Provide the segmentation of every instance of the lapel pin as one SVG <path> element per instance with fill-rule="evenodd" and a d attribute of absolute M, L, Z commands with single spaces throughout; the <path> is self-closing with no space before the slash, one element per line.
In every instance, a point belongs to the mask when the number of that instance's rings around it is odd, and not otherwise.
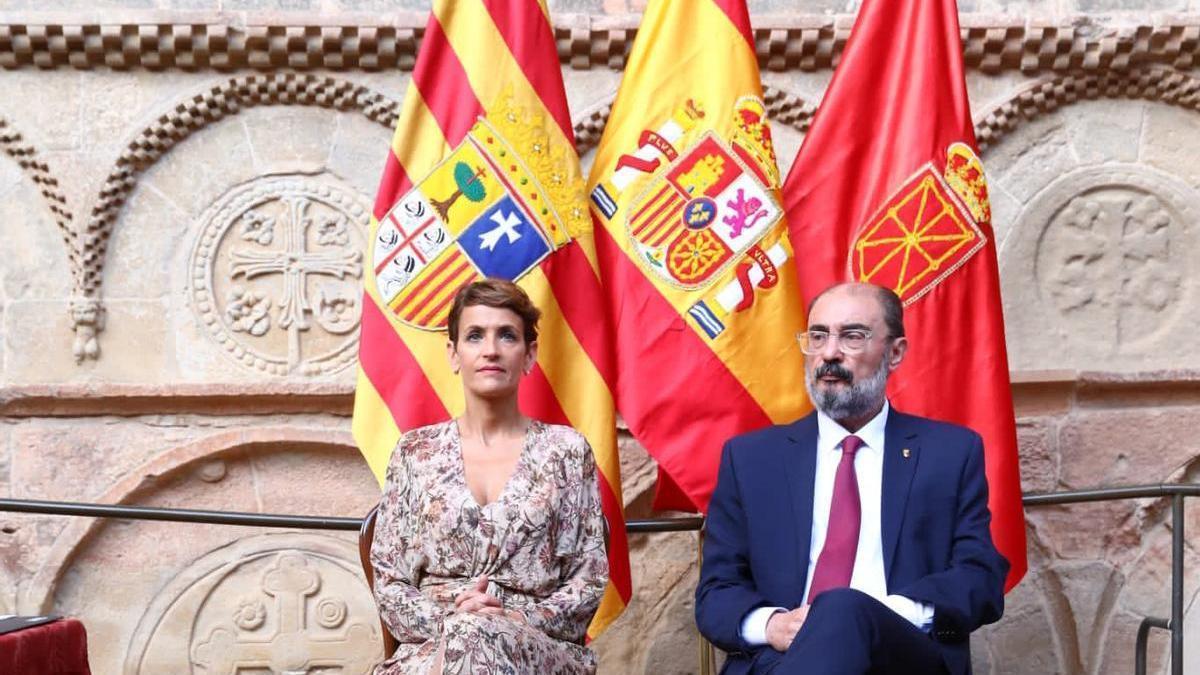
<path fill-rule="evenodd" d="M 910 458 L 911 454 L 911 450 L 908 448 L 903 448 L 902 450 L 902 454 L 903 458 L 907 459 Z"/>

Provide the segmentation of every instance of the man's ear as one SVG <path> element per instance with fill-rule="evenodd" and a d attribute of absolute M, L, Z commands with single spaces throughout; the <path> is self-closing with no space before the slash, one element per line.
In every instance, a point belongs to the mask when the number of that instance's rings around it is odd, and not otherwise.
<path fill-rule="evenodd" d="M 893 370 L 898 367 L 903 360 L 906 354 L 908 346 L 907 337 L 901 336 L 892 340 L 887 353 L 889 368 Z"/>

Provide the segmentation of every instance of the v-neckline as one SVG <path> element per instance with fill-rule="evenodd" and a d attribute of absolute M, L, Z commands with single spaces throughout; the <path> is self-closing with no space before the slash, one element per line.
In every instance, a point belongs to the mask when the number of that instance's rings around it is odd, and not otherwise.
<path fill-rule="evenodd" d="M 450 422 L 457 441 L 457 465 L 461 486 L 465 492 L 469 503 L 482 510 L 502 500 L 507 494 L 524 462 L 530 446 L 531 441 L 535 433 L 540 427 L 540 422 L 531 418 L 523 439 L 519 455 L 496 498 L 483 504 L 477 500 L 471 490 L 466 474 L 465 459 L 463 455 L 463 441 L 458 419 L 454 418 Z"/>

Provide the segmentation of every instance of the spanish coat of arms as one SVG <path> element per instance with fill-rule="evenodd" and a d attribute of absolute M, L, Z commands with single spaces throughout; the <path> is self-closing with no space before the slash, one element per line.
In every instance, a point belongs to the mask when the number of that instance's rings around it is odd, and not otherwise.
<path fill-rule="evenodd" d="M 620 158 L 610 179 L 596 186 L 590 198 L 602 217 L 612 219 L 617 211 L 617 196 L 632 190 L 624 224 L 631 256 L 652 277 L 691 296 L 689 314 L 711 340 L 724 332 L 723 318 L 754 305 L 756 289 L 767 291 L 778 283 L 781 267 L 791 255 L 781 223 L 783 211 L 778 199 L 779 176 L 765 106 L 759 97 L 745 96 L 736 101 L 733 112 L 733 130 L 726 139 L 703 123 L 707 113 L 695 101 L 688 101 L 658 128 L 643 131 L 638 149 Z"/>

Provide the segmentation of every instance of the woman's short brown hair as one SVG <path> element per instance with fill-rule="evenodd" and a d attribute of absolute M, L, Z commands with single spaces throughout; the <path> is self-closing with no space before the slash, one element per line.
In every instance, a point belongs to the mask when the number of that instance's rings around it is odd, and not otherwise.
<path fill-rule="evenodd" d="M 536 341 L 538 336 L 537 322 L 542 314 L 523 289 L 513 282 L 497 278 L 487 278 L 464 286 L 457 292 L 453 300 L 448 319 L 448 330 L 450 342 L 454 343 L 458 341 L 460 317 L 465 307 L 480 305 L 512 311 L 521 318 L 523 325 L 523 334 L 526 345 Z"/>

